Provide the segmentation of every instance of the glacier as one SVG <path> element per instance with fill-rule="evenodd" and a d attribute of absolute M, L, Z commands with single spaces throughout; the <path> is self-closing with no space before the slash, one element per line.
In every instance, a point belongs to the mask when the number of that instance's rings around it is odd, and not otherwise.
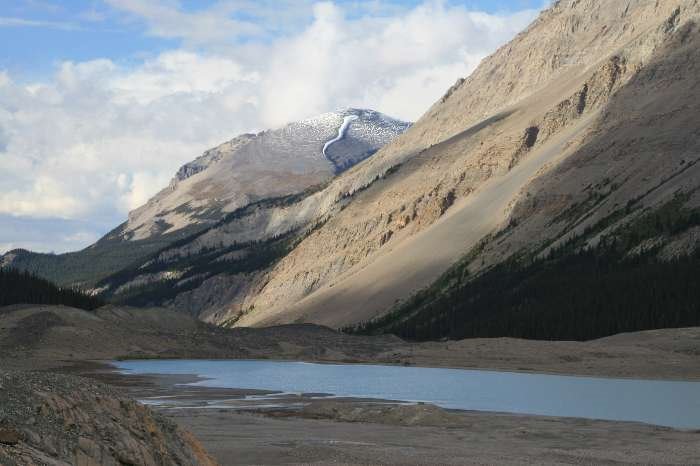
<path fill-rule="evenodd" d="M 352 121 L 359 119 L 359 116 L 355 115 L 349 115 L 345 116 L 343 122 L 338 130 L 337 136 L 333 139 L 325 143 L 322 150 L 324 157 L 328 158 L 327 149 L 333 144 L 337 142 L 343 138 L 347 129 Z"/>

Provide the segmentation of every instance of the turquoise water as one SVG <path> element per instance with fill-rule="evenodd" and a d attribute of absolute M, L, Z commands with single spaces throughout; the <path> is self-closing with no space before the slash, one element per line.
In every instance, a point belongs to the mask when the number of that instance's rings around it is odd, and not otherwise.
<path fill-rule="evenodd" d="M 700 382 L 662 381 L 563 376 L 540 374 L 433 368 L 348 364 L 327 364 L 258 360 L 139 360 L 114 362 L 116 367 L 128 374 L 195 374 L 207 379 L 192 385 L 212 387 L 267 390 L 291 393 L 327 393 L 337 396 L 386 399 L 400 401 L 419 401 L 433 403 L 444 408 L 643 422 L 679 428 L 700 428 Z"/>

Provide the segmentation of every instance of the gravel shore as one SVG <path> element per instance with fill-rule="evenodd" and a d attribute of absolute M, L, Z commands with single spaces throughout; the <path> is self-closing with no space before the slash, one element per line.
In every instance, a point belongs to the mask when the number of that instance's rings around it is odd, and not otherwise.
<path fill-rule="evenodd" d="M 197 380 L 194 376 L 128 377 L 116 373 L 104 362 L 115 358 L 248 358 L 434 366 L 618 377 L 700 380 L 700 328 L 671 329 L 623 334 L 588 342 L 551 342 L 508 339 L 480 339 L 412 344 L 393 337 L 353 337 L 310 324 L 258 329 L 223 329 L 210 327 L 189 317 L 160 309 L 103 308 L 94 313 L 54 306 L 17 306 L 0 309 L 0 464 L 109 464 L 109 458 L 132 459 L 137 464 L 207 464 L 205 450 L 223 464 L 700 464 L 700 433 L 632 423 L 444 410 L 433 406 L 403 406 L 376 400 L 328 399 L 320 394 L 269 398 L 267 391 L 194 388 L 181 384 Z M 29 415 L 48 402 L 50 416 Z M 142 451 L 162 452 L 141 460 Z M 76 463 L 77 454 L 91 456 L 82 463 Z M 148 402 L 148 408 L 132 400 Z"/>

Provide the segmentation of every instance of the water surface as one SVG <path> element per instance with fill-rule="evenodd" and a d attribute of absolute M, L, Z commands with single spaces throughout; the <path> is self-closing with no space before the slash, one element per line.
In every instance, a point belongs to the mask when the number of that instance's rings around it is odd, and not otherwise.
<path fill-rule="evenodd" d="M 565 376 L 542 374 L 435 368 L 350 364 L 319 364 L 299 362 L 259 360 L 140 360 L 113 362 L 116 367 L 129 374 L 194 374 L 207 379 L 191 385 L 224 388 L 255 389 L 296 393 L 329 393 L 337 396 L 426 402 L 433 403 L 443 408 L 642 422 L 679 428 L 700 428 L 700 382 L 662 381 Z"/>

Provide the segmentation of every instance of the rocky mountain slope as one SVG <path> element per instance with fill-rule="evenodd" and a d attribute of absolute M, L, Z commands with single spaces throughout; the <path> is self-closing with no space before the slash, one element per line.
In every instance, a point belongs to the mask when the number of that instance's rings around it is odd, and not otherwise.
<path fill-rule="evenodd" d="M 174 232 L 192 224 L 212 223 L 220 219 L 223 213 L 230 213 L 255 201 L 298 193 L 310 187 L 325 183 L 334 176 L 368 157 L 408 128 L 408 124 L 371 110 L 348 109 L 320 115 L 303 121 L 291 123 L 280 129 L 264 131 L 255 135 L 245 134 L 208 151 L 195 160 L 181 167 L 169 185 L 141 207 L 130 213 L 128 221 L 121 235 L 128 239 L 144 239 L 157 234 Z"/>
<path fill-rule="evenodd" d="M 143 251 L 141 258 L 97 282 L 93 291 L 113 301 L 137 305 L 166 305 L 223 325 L 256 326 L 292 322 L 312 322 L 338 327 L 369 321 L 400 308 L 421 290 L 432 289 L 444 294 L 506 261 L 525 263 L 561 251 L 572 253 L 624 237 L 616 246 L 623 258 L 640 256 L 669 260 L 692 253 L 697 245 L 700 174 L 697 120 L 700 113 L 698 77 L 700 5 L 697 0 L 558 0 L 516 38 L 483 61 L 471 76 L 458 81 L 418 122 L 373 155 L 322 184 L 302 183 L 287 191 L 253 192 L 239 203 L 236 196 L 209 194 L 211 202 L 182 204 L 179 195 L 189 196 L 200 178 L 205 181 L 195 192 L 224 189 L 213 168 L 226 165 L 228 159 L 214 150 L 183 169 L 171 185 L 111 236 L 110 242 L 128 236 L 135 245 L 180 233 L 179 238 Z M 364 156 L 332 155 L 349 141 L 362 115 L 335 114 L 331 128 L 313 142 L 324 167 L 309 162 L 309 173 L 336 173 Z M 649 225 L 649 219 L 667 217 L 669 203 L 674 204 L 672 224 Z M 211 209 L 229 212 L 217 221 L 206 217 Z M 220 150 L 238 153 L 238 141 Z M 257 137 L 262 146 L 273 135 Z"/>
<path fill-rule="evenodd" d="M 666 1 L 563 0 L 546 10 L 529 28 L 484 61 L 469 78 L 461 80 L 410 129 L 367 161 L 332 182 L 325 193 L 355 193 L 352 200 L 275 264 L 236 321 L 238 325 L 263 325 L 276 322 L 308 321 L 339 326 L 372 319 L 432 283 L 461 258 L 472 275 L 517 255 L 542 254 L 577 237 L 581 248 L 590 245 L 648 211 L 656 210 L 680 195 L 685 209 L 698 208 L 698 167 L 698 83 L 700 6 L 697 1 Z M 697 244 L 697 229 L 691 222 L 682 231 L 629 243 L 629 252 L 645 248 L 644 240 L 652 240 L 663 257 L 692 252 Z M 387 174 L 360 192 L 355 187 L 368 185 L 378 172 Z"/>
<path fill-rule="evenodd" d="M 131 212 L 127 221 L 84 250 L 60 255 L 34 253 L 23 250 L 10 251 L 0 258 L 0 265 L 30 271 L 61 285 L 90 286 L 101 279 L 175 242 L 186 240 L 192 235 L 216 224 L 228 215 L 248 206 L 267 200 L 289 197 L 302 199 L 305 194 L 319 190 L 335 176 L 370 156 L 411 125 L 368 109 L 346 109 L 324 114 L 276 129 L 254 134 L 245 134 L 205 152 L 202 156 L 180 168 L 169 185 L 141 207 Z M 255 236 L 259 232 L 251 232 L 247 236 Z"/>
<path fill-rule="evenodd" d="M 204 320 L 231 325 L 264 325 L 282 322 L 310 321 L 338 327 L 370 320 L 389 311 L 435 281 L 456 262 L 464 264 L 464 274 L 476 274 L 510 258 L 544 254 L 576 237 L 581 248 L 683 193 L 688 209 L 696 205 L 697 115 L 697 26 L 699 7 L 697 1 L 590 1 L 559 1 L 512 41 L 483 62 L 471 76 L 458 82 L 417 123 L 370 158 L 337 176 L 326 186 L 313 187 L 301 194 L 265 199 L 229 213 L 222 221 L 153 253 L 144 260 L 100 282 L 97 289 L 110 299 L 137 305 L 164 304 L 193 313 Z M 692 222 L 682 231 L 654 239 L 657 245 L 669 251 L 692 252 L 696 235 Z M 629 244 L 629 250 L 642 248 L 642 244 Z"/>

